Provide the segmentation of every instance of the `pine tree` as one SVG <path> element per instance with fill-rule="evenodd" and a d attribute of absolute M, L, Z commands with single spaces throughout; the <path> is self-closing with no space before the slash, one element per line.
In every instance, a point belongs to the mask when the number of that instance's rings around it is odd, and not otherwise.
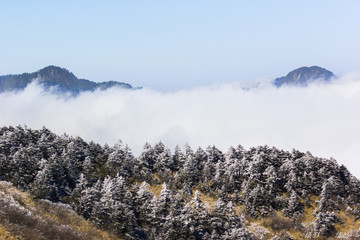
<path fill-rule="evenodd" d="M 303 206 L 300 200 L 300 198 L 294 190 L 292 190 L 290 197 L 288 201 L 288 204 L 286 208 L 284 208 L 283 213 L 284 211 L 285 215 L 289 217 L 293 217 L 296 213 L 300 213 L 301 215 L 303 208 Z"/>
<path fill-rule="evenodd" d="M 313 224 L 313 229 L 315 237 L 316 236 L 324 236 L 328 237 L 335 236 L 336 233 L 335 224 L 337 221 L 336 215 L 332 212 L 317 212 L 316 215 L 316 219 Z"/>
<path fill-rule="evenodd" d="M 82 195 L 79 201 L 79 205 L 78 210 L 85 218 L 89 218 L 95 220 L 94 212 L 100 211 L 98 210 L 93 210 L 97 207 L 101 197 L 101 183 L 100 179 L 99 179 L 94 186 L 86 188 L 86 189 L 82 191 Z"/>
<path fill-rule="evenodd" d="M 336 178 L 332 176 L 323 183 L 322 188 L 321 195 L 320 193 L 319 211 L 323 212 L 330 211 L 338 210 L 340 209 L 336 202 L 336 198 L 337 194 L 336 194 L 341 188 L 339 183 Z"/>
<path fill-rule="evenodd" d="M 16 168 L 16 177 L 9 175 L 14 178 L 15 185 L 19 186 L 24 189 L 28 191 L 28 184 L 33 181 L 39 169 L 39 162 L 41 158 L 38 148 L 32 144 L 27 147 L 19 146 L 18 150 L 14 153 L 12 158 L 10 160 L 10 167 L 13 172 Z"/>
<path fill-rule="evenodd" d="M 56 183 L 54 180 L 50 167 L 48 163 L 45 159 L 42 159 L 40 163 L 40 167 L 41 169 L 37 174 L 33 183 L 32 184 L 31 192 L 38 198 L 47 199 L 54 201 L 57 201 L 59 198 Z"/>

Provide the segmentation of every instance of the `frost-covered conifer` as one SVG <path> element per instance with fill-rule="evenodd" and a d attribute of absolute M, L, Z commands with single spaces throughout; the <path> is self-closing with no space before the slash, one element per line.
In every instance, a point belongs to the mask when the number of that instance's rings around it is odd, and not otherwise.
<path fill-rule="evenodd" d="M 270 220 L 275 212 L 283 212 L 287 218 L 283 233 L 277 233 L 278 239 L 291 239 L 289 232 L 293 227 L 302 232 L 306 226 L 311 233 L 326 238 L 335 235 L 337 230 L 343 228 L 343 224 L 340 220 L 343 216 L 344 212 L 356 221 L 360 218 L 360 182 L 343 166 L 338 166 L 334 159 L 329 160 L 315 157 L 310 154 L 297 151 L 289 152 L 266 146 L 262 146 L 246 150 L 242 147 L 230 148 L 225 155 L 215 147 L 208 147 L 205 152 L 200 148 L 195 152 L 187 145 L 182 153 L 178 147 L 173 153 L 161 142 L 152 147 L 147 143 L 139 157 L 134 157 L 128 147 L 120 142 L 111 147 L 107 145 L 101 146 L 92 142 L 87 143 L 78 137 L 74 138 L 67 135 L 58 136 L 45 129 L 38 131 L 20 127 L 0 127 L 0 180 L 12 181 L 16 185 L 29 190 L 35 197 L 70 203 L 78 213 L 96 223 L 103 228 L 110 229 L 124 239 L 254 239 L 253 235 L 246 230 L 252 227 L 242 223 L 250 222 L 255 218 Z M 315 222 L 308 226 L 301 225 L 306 214 L 302 211 L 313 208 L 317 209 Z M 160 194 L 157 187 L 160 183 L 164 183 Z M 260 226 L 262 233 L 266 233 L 264 226 Z M 214 199 L 219 199 L 212 209 Z M 200 197 L 200 190 L 205 196 Z M 239 212 L 247 217 L 239 216 Z M 318 203 L 313 200 L 319 198 Z"/>
<path fill-rule="evenodd" d="M 43 158 L 40 163 L 40 167 L 41 169 L 37 174 L 33 183 L 31 191 L 37 198 L 49 199 L 54 201 L 58 200 L 58 197 L 57 192 L 58 194 L 57 187 L 56 182 L 55 182 L 51 171 L 47 161 Z"/>
<path fill-rule="evenodd" d="M 286 206 L 283 211 L 287 217 L 293 217 L 294 214 L 298 213 L 302 213 L 303 207 L 302 202 L 301 204 L 300 198 L 297 193 L 293 190 L 292 191 L 290 197 L 288 200 L 287 208 Z"/>
<path fill-rule="evenodd" d="M 336 202 L 336 192 L 338 192 L 339 191 L 341 187 L 339 183 L 335 177 L 331 176 L 330 178 L 323 182 L 322 189 L 320 196 L 319 209 L 319 211 L 323 212 L 330 211 L 338 210 L 339 208 L 338 204 Z"/>
<path fill-rule="evenodd" d="M 316 236 L 324 236 L 328 237 L 335 236 L 336 233 L 335 224 L 337 220 L 336 215 L 333 213 L 335 212 L 317 212 L 316 215 L 316 219 L 314 223 L 313 224 L 313 230 Z"/>

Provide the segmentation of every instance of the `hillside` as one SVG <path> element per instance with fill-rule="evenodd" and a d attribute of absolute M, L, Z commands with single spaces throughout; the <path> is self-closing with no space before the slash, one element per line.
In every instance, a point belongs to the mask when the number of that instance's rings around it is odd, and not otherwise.
<path fill-rule="evenodd" d="M 110 81 L 98 83 L 84 79 L 79 79 L 72 73 L 66 69 L 55 66 L 48 66 L 36 72 L 32 73 L 26 73 L 15 75 L 10 75 L 0 76 L 0 93 L 10 91 L 17 91 L 25 89 L 27 85 L 34 81 L 36 81 L 43 86 L 45 90 L 50 90 L 50 88 L 54 88 L 57 93 L 69 92 L 75 94 L 85 91 L 93 91 L 97 89 L 104 90 L 113 87 L 118 87 L 126 89 L 132 89 L 131 85 L 127 83 L 118 82 L 114 81 Z"/>
<path fill-rule="evenodd" d="M 86 142 L 79 137 L 59 136 L 46 129 L 35 130 L 19 127 L 4 127 L 0 129 L 0 179 L 10 182 L 33 195 L 40 202 L 68 204 L 79 214 L 93 222 L 100 228 L 110 230 L 123 239 L 308 239 L 360 239 L 360 182 L 343 166 L 338 165 L 334 159 L 319 158 L 296 150 L 289 152 L 266 146 L 253 147 L 247 150 L 241 146 L 231 147 L 225 154 L 212 145 L 205 150 L 198 148 L 195 152 L 188 145 L 182 150 L 177 147 L 173 153 L 161 142 L 153 146 L 146 143 L 140 157 L 134 157 L 128 147 L 120 142 L 112 146 L 101 146 L 93 142 Z"/>
<path fill-rule="evenodd" d="M 313 66 L 311 67 L 302 67 L 294 70 L 290 72 L 285 76 L 278 78 L 277 77 L 274 81 L 275 86 L 279 87 L 283 85 L 291 85 L 306 86 L 310 83 L 316 80 L 319 80 L 328 81 L 336 76 L 331 72 L 323 68 L 317 66 Z"/>
<path fill-rule="evenodd" d="M 35 200 L 29 193 L 23 192 L 16 188 L 10 182 L 0 181 L 0 239 L 18 239 L 31 240 L 60 239 L 67 240 L 71 239 L 86 240 L 97 240 L 103 239 L 114 240 L 118 238 L 96 228 L 95 226 L 76 214 L 68 205 L 57 203 L 53 203 L 47 200 Z"/>

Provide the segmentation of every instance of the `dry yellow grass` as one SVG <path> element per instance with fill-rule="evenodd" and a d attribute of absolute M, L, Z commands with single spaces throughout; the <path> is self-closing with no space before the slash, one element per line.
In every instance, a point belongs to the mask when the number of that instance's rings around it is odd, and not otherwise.
<path fill-rule="evenodd" d="M 33 203 L 33 200 L 30 195 L 25 193 L 25 192 L 20 191 L 14 187 L 11 183 L 3 181 L 0 181 L 0 191 L 4 193 L 3 194 L 11 196 L 17 201 L 23 204 L 30 205 L 34 204 Z"/>
<path fill-rule="evenodd" d="M 241 214 L 245 214 L 245 206 L 243 205 L 236 205 L 235 207 L 234 205 L 234 209 L 236 213 L 236 214 L 241 215 Z"/>
<path fill-rule="evenodd" d="M 249 223 L 248 229 L 260 239 L 269 239 L 273 237 L 274 236 L 270 230 L 266 227 L 263 226 L 263 222 L 261 221 L 255 221 L 250 224 Z"/>
<path fill-rule="evenodd" d="M 215 207 L 217 200 L 218 199 L 205 194 L 199 190 L 197 189 L 192 189 L 192 198 L 196 197 L 195 196 L 195 192 L 198 191 L 200 194 L 200 199 L 201 201 L 204 205 L 207 210 L 211 213 L 212 213 Z M 191 200 L 190 198 L 189 201 Z"/>
<path fill-rule="evenodd" d="M 69 227 L 77 231 L 80 235 L 85 236 L 90 239 L 118 240 L 118 237 L 96 228 L 93 224 L 81 217 L 65 205 L 58 204 L 54 204 L 49 201 L 39 200 L 34 200 L 30 194 L 19 190 L 7 182 L 0 181 L 0 195 L 3 198 L 14 199 L 17 203 L 31 213 L 32 217 L 35 219 L 40 219 L 51 225 Z M 23 238 L 19 236 L 19 234 L 14 226 L 6 221 L 3 221 L 0 226 L 0 240 L 5 239 L 27 239 L 27 237 Z M 31 236 L 31 239 L 36 239 L 36 236 Z"/>
<path fill-rule="evenodd" d="M 305 238 L 305 234 L 296 230 L 296 229 L 293 228 L 289 230 L 290 235 L 292 236 L 294 240 L 301 240 Z"/>
<path fill-rule="evenodd" d="M 270 227 L 273 216 L 269 216 L 271 217 L 264 218 L 252 219 L 248 220 L 248 224 L 247 225 L 248 229 L 252 232 L 258 237 L 262 239 L 270 239 L 276 236 L 279 236 L 282 232 L 287 231 L 291 236 L 294 240 L 301 240 L 305 239 L 305 234 L 302 232 L 292 227 L 288 229 L 275 230 Z M 292 220 L 282 215 L 284 214 L 277 210 L 276 214 L 279 219 L 285 222 L 289 222 Z M 260 229 L 264 229 L 262 231 L 268 232 L 263 236 L 259 236 Z"/>
<path fill-rule="evenodd" d="M 208 195 L 204 194 L 199 191 L 200 195 L 200 199 L 204 204 L 206 207 L 208 211 L 212 213 L 214 210 L 217 200 L 217 198 L 214 198 Z M 193 198 L 195 194 L 196 193 L 193 193 Z"/>
<path fill-rule="evenodd" d="M 158 173 L 154 173 L 153 176 L 153 178 L 159 181 L 160 181 L 160 177 L 159 177 Z"/>
<path fill-rule="evenodd" d="M 60 208 L 59 210 L 55 207 L 51 207 L 48 209 L 41 206 L 42 203 L 40 202 L 35 205 L 36 209 L 40 211 L 41 216 L 51 221 L 53 221 L 66 226 L 70 226 L 80 233 L 94 237 L 94 239 L 105 239 L 114 240 L 119 238 L 115 236 L 104 231 L 98 229 L 91 223 L 75 213 L 76 212 L 70 211 L 65 212 Z"/>
<path fill-rule="evenodd" d="M 7 230 L 8 229 L 3 226 L 0 226 L 0 240 L 20 240 L 24 239 L 19 236 L 16 236 Z"/>
<path fill-rule="evenodd" d="M 338 223 L 335 225 L 336 229 L 341 236 L 345 236 L 352 231 L 360 229 L 360 220 L 355 220 L 355 216 L 347 213 L 343 210 L 341 212 L 340 210 L 339 216 L 342 222 L 343 222 L 342 224 Z"/>
<path fill-rule="evenodd" d="M 316 205 L 316 201 L 320 200 L 318 196 L 312 196 L 310 197 L 311 201 L 311 207 L 306 207 L 304 208 L 304 212 L 303 221 L 301 221 L 305 224 L 309 224 L 315 221 L 315 217 L 313 213 L 317 207 Z"/>
<path fill-rule="evenodd" d="M 275 236 L 280 234 L 285 230 L 275 230 L 270 227 L 269 226 L 273 216 L 270 216 L 266 218 L 248 218 L 246 224 L 249 230 L 259 237 L 265 239 L 270 239 Z M 341 225 L 340 223 L 336 224 L 336 228 L 340 235 L 341 236 L 347 236 L 346 234 L 352 231 L 360 229 L 360 220 L 355 221 L 355 216 L 347 214 L 345 211 L 340 211 L 338 216 L 339 216 L 343 223 Z M 316 219 L 313 213 L 318 207 L 317 201 L 319 201 L 319 196 L 311 196 L 311 207 L 305 207 L 302 222 L 304 226 L 308 226 L 312 224 Z M 218 198 L 211 197 L 199 191 L 201 200 L 205 205 L 210 213 L 213 211 Z M 300 240 L 305 239 L 305 233 L 298 229 L 295 229 L 291 223 L 291 227 L 287 230 L 290 235 L 296 240 Z M 285 222 L 291 222 L 291 219 L 283 215 L 282 211 L 276 211 L 276 215 L 279 220 Z M 234 208 L 237 215 L 245 214 L 245 205 L 238 205 L 234 206 Z M 264 232 L 266 233 L 263 237 L 258 236 L 259 232 Z M 318 240 L 327 239 L 323 237 L 319 237 L 311 239 Z M 304 203 L 304 199 L 300 200 Z M 192 191 L 195 192 L 196 188 Z"/>
<path fill-rule="evenodd" d="M 160 195 L 160 193 L 162 189 L 162 185 L 161 184 L 159 185 L 149 185 L 148 188 L 149 188 L 149 192 L 156 196 L 158 198 Z"/>

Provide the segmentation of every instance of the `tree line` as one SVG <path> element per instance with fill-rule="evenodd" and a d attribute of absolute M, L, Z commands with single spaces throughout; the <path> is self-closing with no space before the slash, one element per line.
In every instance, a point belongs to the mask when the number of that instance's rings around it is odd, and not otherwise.
<path fill-rule="evenodd" d="M 225 154 L 214 146 L 193 150 L 189 145 L 181 149 L 177 146 L 172 153 L 161 141 L 153 146 L 145 144 L 143 151 L 138 157 L 134 157 L 128 146 L 119 141 L 112 147 L 85 141 L 79 137 L 72 137 L 65 134 L 60 136 L 45 128 L 34 130 L 24 127 L 1 127 L 0 132 L 0 180 L 8 181 L 39 198 L 71 205 L 76 212 L 101 227 L 110 230 L 125 239 L 259 239 L 259 234 L 252 231 L 249 224 L 250 220 L 268 218 L 277 219 L 278 212 L 289 220 L 271 226 L 278 234 L 272 239 L 291 239 L 288 229 L 294 228 L 303 233 L 326 237 L 334 237 L 337 233 L 336 224 L 341 224 L 340 211 L 345 211 L 354 216 L 357 221 L 360 217 L 360 183 L 343 165 L 339 166 L 334 159 L 323 159 L 295 150 L 290 152 L 267 146 L 254 147 L 247 150 L 241 146 L 231 147 Z M 302 224 L 306 210 L 314 205 L 314 199 L 317 199 L 313 222 L 309 225 Z M 213 201 L 213 207 L 201 200 L 204 195 Z M 156 194 L 155 186 L 160 189 Z"/>

